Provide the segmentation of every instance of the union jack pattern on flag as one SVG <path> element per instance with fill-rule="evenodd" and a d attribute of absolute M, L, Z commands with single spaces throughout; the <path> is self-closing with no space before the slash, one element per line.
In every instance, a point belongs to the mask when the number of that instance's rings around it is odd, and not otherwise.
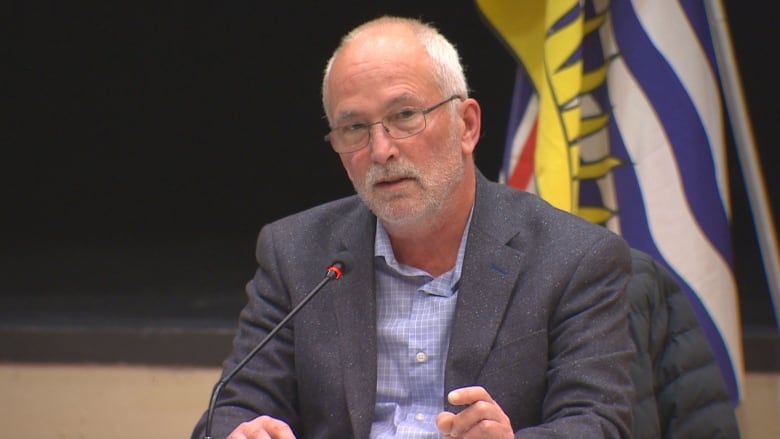
<path fill-rule="evenodd" d="M 669 268 L 687 294 L 714 353 L 734 403 L 739 403 L 744 372 L 736 283 L 732 269 L 725 129 L 716 58 L 703 1 L 641 0 L 476 0 L 480 11 L 519 62 L 509 121 L 508 140 L 499 180 L 510 185 L 536 194 L 558 207 L 605 226 L 624 237 L 631 247 L 644 251 Z"/>

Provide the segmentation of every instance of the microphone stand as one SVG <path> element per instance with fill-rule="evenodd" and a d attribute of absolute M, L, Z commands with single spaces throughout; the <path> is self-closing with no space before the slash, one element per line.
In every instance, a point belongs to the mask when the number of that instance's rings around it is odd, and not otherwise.
<path fill-rule="evenodd" d="M 344 268 L 344 264 L 340 262 L 336 262 L 329 266 L 324 278 L 277 324 L 255 348 L 239 363 L 227 374 L 217 382 L 213 388 L 208 409 L 204 439 L 213 439 L 211 435 L 211 430 L 214 413 L 219 395 L 223 388 L 285 325 L 291 319 L 332 279 L 340 279 Z"/>

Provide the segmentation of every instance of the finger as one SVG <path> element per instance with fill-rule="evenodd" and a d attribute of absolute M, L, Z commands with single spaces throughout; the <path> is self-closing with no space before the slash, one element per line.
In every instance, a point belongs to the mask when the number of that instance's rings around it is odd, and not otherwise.
<path fill-rule="evenodd" d="M 448 395 L 448 401 L 454 405 L 469 405 L 479 401 L 494 402 L 487 390 L 480 386 L 472 386 L 470 387 L 465 387 L 452 390 Z"/>
<path fill-rule="evenodd" d="M 291 429 L 284 421 L 267 416 L 261 416 L 249 421 L 241 424 L 229 435 L 227 439 L 295 439 Z"/>
<path fill-rule="evenodd" d="M 243 426 L 245 424 L 240 424 L 235 430 L 228 435 L 226 439 L 250 439 L 249 433 L 245 430 Z M 262 439 L 258 436 L 255 436 L 251 439 Z"/>
<path fill-rule="evenodd" d="M 482 439 L 491 438 L 511 438 L 515 436 L 511 429 L 511 426 L 495 421 L 489 420 L 482 420 L 475 424 L 468 426 L 468 428 L 461 429 L 456 426 L 451 430 L 450 435 L 444 435 L 445 438 L 469 439 L 476 438 Z"/>
<path fill-rule="evenodd" d="M 456 416 L 454 413 L 448 412 L 442 412 L 437 415 L 436 422 L 438 430 L 446 437 L 449 437 L 451 430 L 452 430 L 453 422 Z"/>
<path fill-rule="evenodd" d="M 449 430 L 446 434 L 451 438 L 476 437 L 512 437 L 512 431 L 511 422 L 499 405 L 483 387 L 477 386 L 456 389 L 448 394 L 448 401 L 454 405 L 468 405 L 449 421 Z"/>
<path fill-rule="evenodd" d="M 241 424 L 225 439 L 269 439 L 273 438 L 255 421 L 247 422 Z"/>
<path fill-rule="evenodd" d="M 263 416 L 264 420 L 263 424 L 265 429 L 268 433 L 271 439 L 296 439 L 291 429 L 287 423 L 278 419 L 266 416 Z"/>
<path fill-rule="evenodd" d="M 455 416 L 451 421 L 449 434 L 455 437 L 459 437 L 475 428 L 479 427 L 484 428 L 492 422 L 498 422 L 501 418 L 502 413 L 497 405 L 479 400 L 469 405 Z"/>

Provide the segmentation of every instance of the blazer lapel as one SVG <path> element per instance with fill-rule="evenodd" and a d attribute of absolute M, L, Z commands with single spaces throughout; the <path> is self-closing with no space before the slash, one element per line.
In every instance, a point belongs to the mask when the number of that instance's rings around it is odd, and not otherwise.
<path fill-rule="evenodd" d="M 517 252 L 505 246 L 494 245 L 488 246 L 476 246 L 470 254 L 467 248 L 449 347 L 445 378 L 445 392 L 455 388 L 474 384 L 491 348 L 510 298 L 512 289 L 517 279 L 520 268 Z M 476 231 L 469 236 L 469 241 L 482 241 L 486 238 Z"/>
<path fill-rule="evenodd" d="M 499 206 L 491 206 L 490 214 L 479 207 L 487 200 L 493 200 L 487 180 L 480 176 L 477 186 L 477 197 L 465 253 L 462 273 L 445 372 L 445 392 L 460 387 L 474 385 L 487 358 L 509 302 L 511 294 L 522 267 L 522 256 L 518 251 L 506 245 L 518 230 L 511 216 L 501 215 Z M 456 409 L 448 404 L 448 410 Z M 522 215 L 518 211 L 513 215 Z"/>
<path fill-rule="evenodd" d="M 376 393 L 377 353 L 376 306 L 373 265 L 374 248 L 375 218 L 365 209 L 354 221 L 345 221 L 344 228 L 345 246 L 354 259 L 342 278 L 338 294 L 334 295 L 334 307 L 339 330 L 338 347 L 340 351 L 343 368 L 343 380 L 348 408 L 355 437 L 368 437 L 373 417 Z"/>

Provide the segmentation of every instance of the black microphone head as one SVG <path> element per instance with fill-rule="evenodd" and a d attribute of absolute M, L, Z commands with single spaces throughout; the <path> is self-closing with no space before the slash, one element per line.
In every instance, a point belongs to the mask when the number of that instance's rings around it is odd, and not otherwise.
<path fill-rule="evenodd" d="M 348 271 L 352 267 L 353 263 L 353 259 L 350 253 L 346 251 L 342 251 L 337 253 L 333 260 L 332 264 L 328 268 L 329 273 L 333 271 L 337 280 Z"/>

